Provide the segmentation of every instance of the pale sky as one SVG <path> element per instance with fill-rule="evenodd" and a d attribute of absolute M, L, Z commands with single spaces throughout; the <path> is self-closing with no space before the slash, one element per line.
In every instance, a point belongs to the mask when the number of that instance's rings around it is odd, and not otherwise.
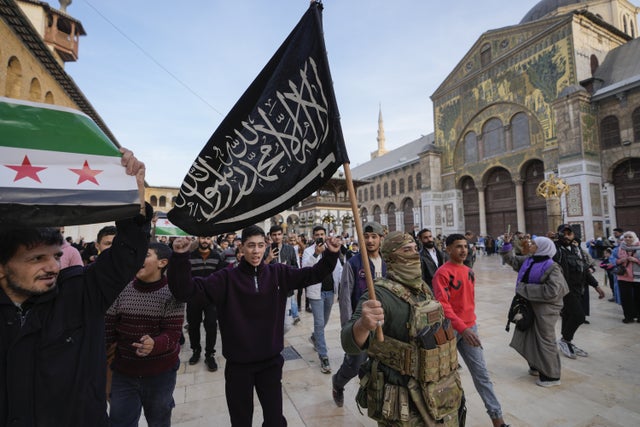
<path fill-rule="evenodd" d="M 179 187 L 191 164 L 222 120 L 301 18 L 309 4 L 309 0 L 234 0 L 143 1 L 139 0 L 75 0 L 66 12 L 83 23 L 87 36 L 80 38 L 78 63 L 67 63 L 66 69 L 122 145 L 130 149 L 147 164 L 147 181 L 150 185 Z M 382 107 L 387 149 L 394 149 L 433 131 L 433 111 L 430 97 L 483 32 L 517 24 L 538 1 L 524 0 L 460 0 L 453 2 L 429 0 L 403 0 L 358 2 L 347 0 L 324 0 L 323 19 L 326 45 L 343 130 L 352 168 L 369 160 L 371 152 L 377 148 L 378 110 Z"/>

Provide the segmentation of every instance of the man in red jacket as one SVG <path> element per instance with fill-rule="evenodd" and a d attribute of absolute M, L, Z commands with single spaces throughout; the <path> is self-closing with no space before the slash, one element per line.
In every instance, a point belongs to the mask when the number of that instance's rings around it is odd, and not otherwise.
<path fill-rule="evenodd" d="M 262 406 L 265 427 L 286 426 L 282 405 L 282 368 L 284 361 L 281 355 L 284 341 L 284 320 L 287 295 L 291 290 L 298 289 L 317 283 L 332 272 L 337 262 L 340 243 L 336 238 L 327 238 L 325 255 L 315 266 L 297 269 L 282 263 L 264 264 L 263 257 L 267 247 L 263 230 L 257 226 L 249 226 L 242 231 L 241 246 L 243 257 L 238 266 L 231 269 L 223 269 L 206 277 L 192 277 L 188 257 L 189 241 L 184 238 L 177 238 L 173 244 L 174 252 L 168 270 L 169 287 L 176 298 L 191 303 L 214 303 L 217 307 L 222 343 L 222 351 L 226 360 L 225 373 L 225 391 L 232 426 L 248 426 L 252 424 L 254 387 Z"/>

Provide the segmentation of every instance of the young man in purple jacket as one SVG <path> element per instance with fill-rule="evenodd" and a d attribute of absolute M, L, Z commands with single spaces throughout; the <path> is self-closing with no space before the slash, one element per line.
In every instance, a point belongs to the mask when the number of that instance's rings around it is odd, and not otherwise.
<path fill-rule="evenodd" d="M 341 244 L 336 238 L 326 239 L 327 250 L 324 258 L 313 267 L 297 269 L 284 264 L 264 264 L 263 258 L 266 247 L 264 230 L 257 226 L 249 226 L 242 231 L 242 259 L 236 268 L 221 270 L 206 277 L 192 277 L 188 256 L 190 241 L 185 238 L 177 238 L 173 244 L 174 253 L 169 265 L 168 276 L 171 291 L 177 299 L 201 304 L 216 303 L 221 334 L 223 355 L 226 359 L 225 376 L 225 392 L 232 425 L 237 426 L 251 426 L 253 413 L 253 392 L 255 388 L 263 409 L 265 427 L 287 426 L 286 420 L 283 415 L 281 386 L 283 359 L 280 353 L 283 349 L 283 329 L 287 295 L 291 290 L 298 289 L 317 283 L 334 270 Z"/>

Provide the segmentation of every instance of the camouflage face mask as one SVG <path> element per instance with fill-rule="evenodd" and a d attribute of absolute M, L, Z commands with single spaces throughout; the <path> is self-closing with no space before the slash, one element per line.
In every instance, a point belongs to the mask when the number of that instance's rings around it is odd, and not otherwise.
<path fill-rule="evenodd" d="M 385 238 L 381 251 L 387 266 L 387 274 L 388 278 L 410 288 L 418 290 L 422 289 L 422 275 L 420 261 L 420 256 L 417 251 L 405 252 L 401 249 L 406 245 L 415 244 L 415 240 L 408 234 L 396 231 L 391 233 Z"/>

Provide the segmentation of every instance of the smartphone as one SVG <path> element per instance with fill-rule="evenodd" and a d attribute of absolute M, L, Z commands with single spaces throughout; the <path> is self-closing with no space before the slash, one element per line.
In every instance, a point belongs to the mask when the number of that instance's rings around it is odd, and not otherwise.
<path fill-rule="evenodd" d="M 317 244 L 315 245 L 320 245 L 324 244 L 324 239 L 322 238 L 317 238 L 315 242 Z"/>

